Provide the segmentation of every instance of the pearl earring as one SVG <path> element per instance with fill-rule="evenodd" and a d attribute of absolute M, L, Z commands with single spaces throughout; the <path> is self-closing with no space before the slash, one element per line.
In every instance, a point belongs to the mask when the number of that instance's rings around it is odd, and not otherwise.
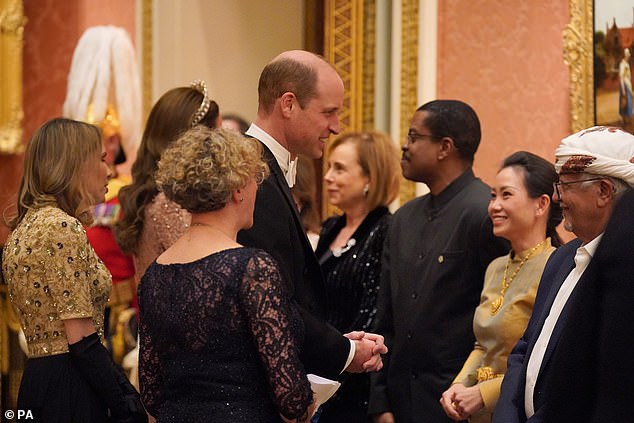
<path fill-rule="evenodd" d="M 367 197 L 369 190 L 369 184 L 365 184 L 364 188 L 363 189 L 363 194 L 366 198 Z"/>

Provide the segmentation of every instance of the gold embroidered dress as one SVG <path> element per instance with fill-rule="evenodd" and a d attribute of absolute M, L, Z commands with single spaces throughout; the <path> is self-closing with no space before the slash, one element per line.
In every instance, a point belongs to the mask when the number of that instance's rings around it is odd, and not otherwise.
<path fill-rule="evenodd" d="M 63 320 L 81 318 L 90 318 L 102 342 L 104 311 L 111 288 L 110 274 L 90 245 L 83 227 L 79 220 L 65 213 L 52 201 L 45 205 L 28 211 L 9 237 L 3 253 L 3 274 L 8 286 L 9 297 L 25 334 L 28 348 L 28 357 L 20 385 L 17 404 L 18 409 L 30 410 L 35 420 L 50 423 L 84 422 L 105 423 L 110 421 L 106 405 L 81 372 L 70 352 Z"/>
<path fill-rule="evenodd" d="M 91 317 L 98 334 L 103 340 L 103 318 L 111 287 L 111 276 L 88 242 L 84 228 L 78 220 L 54 206 L 45 206 L 28 212 L 8 238 L 3 255 L 3 273 L 8 286 L 10 299 L 19 319 L 27 341 L 29 358 L 49 356 L 69 352 L 63 323 L 65 319 Z"/>
<path fill-rule="evenodd" d="M 506 368 L 508 355 L 524 331 L 531 315 L 540 279 L 547 260 L 554 249 L 549 237 L 524 263 L 519 271 L 508 285 L 498 312 L 492 313 L 492 303 L 499 299 L 502 288 L 505 270 L 510 254 L 498 258 L 491 262 L 486 271 L 483 289 L 479 306 L 475 310 L 473 326 L 476 342 L 473 350 L 453 383 L 460 383 L 468 387 L 478 384 L 484 403 L 484 408 L 471 417 L 470 422 L 490 422 L 500 392 L 500 388 Z M 531 249 L 513 256 L 509 264 L 507 274 L 511 276 Z"/>

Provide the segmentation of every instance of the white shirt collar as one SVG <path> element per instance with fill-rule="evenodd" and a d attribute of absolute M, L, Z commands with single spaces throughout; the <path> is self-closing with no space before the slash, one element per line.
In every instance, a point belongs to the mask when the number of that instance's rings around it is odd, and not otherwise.
<path fill-rule="evenodd" d="M 289 151 L 270 135 L 254 123 L 252 123 L 246 133 L 246 134 L 259 140 L 272 152 L 277 162 L 284 174 L 287 182 L 290 188 L 294 187 L 296 173 L 297 159 L 291 160 L 291 156 Z"/>
<path fill-rule="evenodd" d="M 590 241 L 586 244 L 581 244 L 583 245 L 579 247 L 579 249 L 583 248 L 587 251 L 591 258 L 592 257 L 593 257 L 603 235 L 603 232 L 596 237 Z"/>

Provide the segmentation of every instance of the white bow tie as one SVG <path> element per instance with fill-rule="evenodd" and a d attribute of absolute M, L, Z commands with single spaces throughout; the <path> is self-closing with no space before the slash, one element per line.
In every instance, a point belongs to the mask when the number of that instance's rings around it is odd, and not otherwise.
<path fill-rule="evenodd" d="M 285 178 L 290 188 L 292 188 L 295 184 L 296 178 L 297 158 L 294 160 L 290 160 L 288 166 L 288 167 L 285 173 Z"/>

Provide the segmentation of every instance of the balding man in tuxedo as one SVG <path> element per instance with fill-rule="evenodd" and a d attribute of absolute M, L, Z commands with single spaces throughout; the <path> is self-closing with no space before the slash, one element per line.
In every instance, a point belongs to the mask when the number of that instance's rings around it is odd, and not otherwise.
<path fill-rule="evenodd" d="M 355 332 L 343 336 L 325 321 L 325 290 L 321 270 L 304 230 L 290 190 L 295 180 L 295 169 L 298 153 L 313 158 L 320 158 L 329 135 L 340 133 L 338 113 L 343 106 L 344 88 L 343 82 L 333 67 L 321 57 L 306 51 L 296 50 L 282 53 L 265 66 L 260 76 L 258 88 L 259 100 L 257 118 L 245 134 L 259 140 L 263 147 L 263 155 L 271 170 L 270 174 L 260 187 L 256 199 L 253 228 L 239 233 L 237 241 L 246 246 L 258 247 L 270 253 L 278 262 L 289 292 L 301 313 L 305 328 L 304 342 L 301 349 L 301 358 L 308 372 L 336 380 L 342 371 L 357 372 L 377 370 L 382 367 L 381 354 L 387 352 L 382 336 L 367 333 Z"/>

